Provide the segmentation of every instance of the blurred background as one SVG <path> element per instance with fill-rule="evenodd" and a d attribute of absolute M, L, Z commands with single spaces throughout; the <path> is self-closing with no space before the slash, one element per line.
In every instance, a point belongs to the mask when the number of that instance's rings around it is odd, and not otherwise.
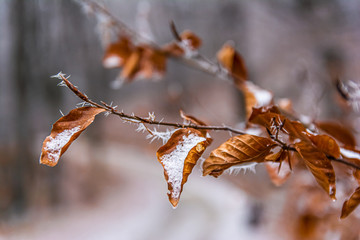
<path fill-rule="evenodd" d="M 116 90 L 110 87 L 112 81 L 118 76 L 119 69 L 109 70 L 102 67 L 103 50 L 97 30 L 95 18 L 86 15 L 79 4 L 74 1 L 20 0 L 0 0 L 0 238 L 7 239 L 265 239 L 291 239 L 297 226 L 282 227 L 283 214 L 287 207 L 284 195 L 290 184 L 278 189 L 272 185 L 262 166 L 257 166 L 257 173 L 241 173 L 235 176 L 224 176 L 217 179 L 202 176 L 197 165 L 184 188 L 179 207 L 173 211 L 166 195 L 167 188 L 162 169 L 156 158 L 156 151 L 162 142 L 149 143 L 144 134 L 135 132 L 136 127 L 125 123 L 113 116 L 98 116 L 93 124 L 73 144 L 55 168 L 39 165 L 38 161 L 43 140 L 50 134 L 51 126 L 61 115 L 60 111 L 66 114 L 80 102 L 67 88 L 56 87 L 59 81 L 48 77 L 61 71 L 71 75 L 71 81 L 96 101 L 112 102 L 125 112 L 145 116 L 154 111 L 157 118 L 180 123 L 179 108 L 213 125 L 238 125 L 244 118 L 242 95 L 230 84 L 171 60 L 168 62 L 167 73 L 162 81 L 136 81 Z M 334 77 L 356 80 L 360 78 L 360 2 L 356 0 L 269 0 L 237 1 L 233 0 L 209 1 L 171 0 L 109 1 L 100 2 L 112 13 L 134 30 L 142 32 L 140 21 L 147 22 L 156 43 L 163 44 L 174 40 L 168 25 L 173 19 L 179 31 L 190 29 L 204 40 L 200 52 L 212 60 L 225 41 L 232 40 L 245 60 L 251 80 L 260 86 L 273 92 L 276 97 L 292 99 L 295 111 L 317 120 L 331 118 L 346 122 L 357 117 L 339 104 L 333 82 Z M 214 133 L 215 140 L 211 150 L 230 137 L 228 133 Z M 334 234 L 329 239 L 341 239 Z"/>

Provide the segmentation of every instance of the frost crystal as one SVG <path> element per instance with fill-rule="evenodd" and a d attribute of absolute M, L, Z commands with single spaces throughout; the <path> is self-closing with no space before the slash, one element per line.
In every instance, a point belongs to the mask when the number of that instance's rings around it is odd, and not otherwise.
<path fill-rule="evenodd" d="M 256 172 L 255 165 L 256 167 L 257 163 L 251 162 L 252 163 L 247 163 L 239 165 L 237 165 L 233 166 L 226 170 L 227 173 L 231 175 L 236 175 L 242 171 L 243 169 L 245 174 L 246 173 L 248 169 L 249 170 L 254 173 Z"/>
<path fill-rule="evenodd" d="M 187 156 L 191 149 L 201 142 L 207 140 L 203 137 L 199 137 L 198 135 L 192 133 L 187 136 L 183 136 L 183 140 L 179 142 L 175 149 L 170 153 L 162 156 L 161 161 L 168 176 L 168 182 L 172 187 L 173 189 L 171 194 L 171 198 L 178 199 L 180 194 L 183 175 L 183 169 L 185 160 Z"/>
<path fill-rule="evenodd" d="M 47 141 L 45 149 L 48 153 L 48 159 L 53 162 L 57 162 L 59 159 L 62 148 L 68 143 L 71 137 L 81 129 L 80 126 L 78 126 L 71 129 L 64 130 L 64 131 L 58 134 L 57 134 L 55 138 L 50 137 L 48 143 Z"/>

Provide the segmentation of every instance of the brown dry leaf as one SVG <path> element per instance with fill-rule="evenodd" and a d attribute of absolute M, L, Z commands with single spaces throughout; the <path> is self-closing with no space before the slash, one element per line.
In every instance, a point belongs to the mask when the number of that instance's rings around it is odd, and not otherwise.
<path fill-rule="evenodd" d="M 164 175 L 167 182 L 169 191 L 168 196 L 170 202 L 175 208 L 178 204 L 183 187 L 194 166 L 209 144 L 206 138 L 203 137 L 200 131 L 193 129 L 180 129 L 173 133 L 171 137 L 166 144 L 158 149 L 157 154 L 158 161 L 161 163 L 164 169 Z"/>
<path fill-rule="evenodd" d="M 306 141 L 310 141 L 307 135 L 306 128 L 301 123 L 296 121 L 292 121 L 288 119 L 284 116 L 280 114 L 280 112 L 277 107 L 273 106 L 270 108 L 263 108 L 265 107 L 257 108 L 253 108 L 253 111 L 249 119 L 249 122 L 262 126 L 270 130 L 274 125 L 275 121 L 277 125 L 283 125 L 282 131 L 288 135 L 293 139 L 300 139 Z"/>
<path fill-rule="evenodd" d="M 360 187 L 358 187 L 348 200 L 344 202 L 342 209 L 341 216 L 340 218 L 342 219 L 347 217 L 350 213 L 354 211 L 360 203 Z"/>
<path fill-rule="evenodd" d="M 40 158 L 40 163 L 50 166 L 55 166 L 62 155 L 68 148 L 73 141 L 94 121 L 95 116 L 100 113 L 105 111 L 104 109 L 95 107 L 82 107 L 75 109 L 71 110 L 67 115 L 62 117 L 57 121 L 53 124 L 52 128 L 51 133 L 43 142 L 42 150 Z"/>
<path fill-rule="evenodd" d="M 192 116 L 185 114 L 181 109 L 180 112 L 181 119 L 182 117 L 183 119 L 192 123 L 199 126 L 206 126 L 208 125 L 204 122 Z M 208 141 L 212 141 L 213 140 L 207 137 L 208 135 L 208 130 L 202 129 L 198 130 L 202 133 L 204 137 L 208 138 Z"/>
<path fill-rule="evenodd" d="M 172 55 L 178 57 L 183 56 L 185 52 L 183 48 L 176 42 L 172 42 L 162 47 L 163 52 L 164 50 L 165 55 Z"/>
<path fill-rule="evenodd" d="M 273 184 L 277 186 L 281 186 L 290 176 L 291 172 L 290 166 L 289 166 L 288 162 L 284 161 L 280 162 L 281 166 L 280 168 L 279 163 L 269 162 L 267 162 L 265 163 L 266 169 Z"/>
<path fill-rule="evenodd" d="M 239 88 L 243 82 L 247 80 L 247 72 L 246 68 L 245 63 L 241 56 L 231 45 L 227 44 L 226 44 L 218 51 L 217 56 L 217 58 L 220 64 L 226 69 L 227 69 L 234 78 L 235 83 Z"/>
<path fill-rule="evenodd" d="M 103 63 L 104 67 L 109 68 L 117 68 L 123 66 L 130 56 L 133 50 L 133 48 L 132 44 L 128 38 L 126 37 L 121 37 L 117 42 L 110 44 L 107 48 L 103 59 Z"/>
<path fill-rule="evenodd" d="M 309 137 L 313 144 L 317 146 L 318 149 L 327 155 L 337 158 L 341 157 L 340 156 L 340 149 L 338 145 L 334 139 L 329 136 L 325 135 L 309 135 Z"/>
<path fill-rule="evenodd" d="M 345 126 L 338 123 L 332 122 L 316 122 L 316 126 L 320 129 L 328 134 L 333 137 L 341 143 L 345 145 L 345 146 L 354 147 L 356 146 L 356 141 L 354 136 L 350 130 Z"/>
<path fill-rule="evenodd" d="M 138 72 L 140 67 L 140 63 L 143 51 L 143 48 L 141 47 L 136 47 L 129 57 L 127 61 L 125 62 L 124 66 L 120 75 L 121 78 L 124 79 L 130 80 L 133 79 Z"/>
<path fill-rule="evenodd" d="M 186 30 L 182 32 L 180 36 L 181 40 L 188 46 L 189 46 L 191 50 L 195 50 L 199 48 L 201 46 L 202 42 L 200 38 L 192 32 L 190 30 Z"/>
<path fill-rule="evenodd" d="M 358 169 L 357 169 L 353 171 L 353 175 L 354 177 L 357 181 L 360 186 L 360 170 Z"/>
<path fill-rule="evenodd" d="M 160 50 L 155 49 L 150 46 L 142 46 L 142 50 L 141 59 L 139 64 L 139 68 L 136 77 L 149 79 L 147 78 L 161 78 L 164 74 L 166 70 L 166 57 L 164 52 Z"/>
<path fill-rule="evenodd" d="M 336 196 L 335 173 L 332 165 L 330 160 L 326 157 L 324 153 L 319 150 L 319 149 L 309 142 L 303 141 L 294 144 L 297 151 L 300 155 L 320 186 L 328 193 L 333 200 L 336 200 Z"/>
<path fill-rule="evenodd" d="M 264 162 L 266 156 L 270 154 L 271 149 L 277 146 L 275 142 L 270 139 L 246 134 L 233 137 L 228 140 L 213 151 L 203 164 L 203 176 L 210 175 L 217 177 L 223 173 L 223 171 L 235 165 L 247 163 L 255 163 Z"/>

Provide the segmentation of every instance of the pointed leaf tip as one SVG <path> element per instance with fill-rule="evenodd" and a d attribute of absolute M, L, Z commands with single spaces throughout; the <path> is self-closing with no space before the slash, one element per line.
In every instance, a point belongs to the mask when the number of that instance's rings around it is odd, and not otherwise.
<path fill-rule="evenodd" d="M 200 131 L 193 129 L 180 129 L 173 133 L 171 137 L 166 144 L 158 149 L 157 154 L 158 161 L 160 162 L 164 169 L 164 175 L 167 182 L 169 191 L 168 196 L 170 202 L 175 209 L 178 204 L 183 187 L 186 182 L 188 177 L 191 173 L 193 168 L 198 160 L 209 144 L 207 140 Z"/>
<path fill-rule="evenodd" d="M 95 107 L 83 107 L 74 109 L 67 115 L 62 117 L 57 121 L 53 125 L 50 135 L 44 140 L 41 153 L 40 160 L 40 164 L 44 164 L 53 167 L 58 163 L 59 159 L 77 137 L 92 123 L 96 115 L 100 113 L 105 111 L 104 109 Z"/>

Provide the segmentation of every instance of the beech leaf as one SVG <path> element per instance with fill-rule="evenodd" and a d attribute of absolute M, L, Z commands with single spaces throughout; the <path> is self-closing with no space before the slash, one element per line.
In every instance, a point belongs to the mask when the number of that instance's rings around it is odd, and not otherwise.
<path fill-rule="evenodd" d="M 52 127 L 51 134 L 47 136 L 43 143 L 42 150 L 40 158 L 40 163 L 50 166 L 54 166 L 58 163 L 59 159 L 64 153 L 75 139 L 93 122 L 96 115 L 100 113 L 105 111 L 104 109 L 95 107 L 82 107 L 71 110 L 67 115 L 62 117 L 54 123 Z"/>
<path fill-rule="evenodd" d="M 202 42 L 200 38 L 191 31 L 190 30 L 186 30 L 182 32 L 180 36 L 181 40 L 191 48 L 191 50 L 195 50 L 199 48 L 201 46 Z"/>
<path fill-rule="evenodd" d="M 309 135 L 309 137 L 313 144 L 317 146 L 318 149 L 327 155 L 337 158 L 341 157 L 340 156 L 340 148 L 334 139 L 329 136 L 325 135 Z"/>
<path fill-rule="evenodd" d="M 167 143 L 158 149 L 157 154 L 158 161 L 160 162 L 164 169 L 164 175 L 167 182 L 169 191 L 168 195 L 170 203 L 172 204 L 174 208 L 177 207 L 183 187 L 186 182 L 188 177 L 191 173 L 194 166 L 205 150 L 209 143 L 205 137 L 203 137 L 202 133 L 195 129 L 179 129 L 173 133 Z"/>
<path fill-rule="evenodd" d="M 210 175 L 217 177 L 223 173 L 223 171 L 235 165 L 243 164 L 264 162 L 266 156 L 270 154 L 271 149 L 277 146 L 275 142 L 268 138 L 265 138 L 246 134 L 233 137 L 228 140 L 224 143 L 220 145 L 217 149 L 213 150 L 208 158 L 204 161 L 203 166 L 203 176 Z"/>
<path fill-rule="evenodd" d="M 217 58 L 219 62 L 224 68 L 228 70 L 231 75 L 233 76 L 235 83 L 237 87 L 241 86 L 242 83 L 247 80 L 247 71 L 245 65 L 245 63 L 241 56 L 231 45 L 227 44 L 226 44 L 218 51 L 217 56 Z"/>
<path fill-rule="evenodd" d="M 127 37 L 121 37 L 117 42 L 110 44 L 107 48 L 103 59 L 103 63 L 104 67 L 109 68 L 117 68 L 123 66 L 130 56 L 131 55 L 133 46 Z"/>
<path fill-rule="evenodd" d="M 346 218 L 349 214 L 355 210 L 360 203 L 360 187 L 358 187 L 348 200 L 345 201 L 342 208 L 341 217 L 340 217 L 341 219 Z"/>
<path fill-rule="evenodd" d="M 338 123 L 332 122 L 318 122 L 317 121 L 316 126 L 320 129 L 333 137 L 341 143 L 349 147 L 355 147 L 356 145 L 356 141 L 354 136 L 350 130 L 346 127 Z"/>
<path fill-rule="evenodd" d="M 265 163 L 266 169 L 273 184 L 277 186 L 281 186 L 290 176 L 291 172 L 290 166 L 289 166 L 288 162 L 284 161 L 279 164 L 272 162 L 267 162 Z"/>
<path fill-rule="evenodd" d="M 336 200 L 336 196 L 335 173 L 332 165 L 330 160 L 326 156 L 326 155 L 322 152 L 310 142 L 302 141 L 294 144 L 297 151 L 300 155 L 320 186 L 328 193 L 333 200 Z"/>

